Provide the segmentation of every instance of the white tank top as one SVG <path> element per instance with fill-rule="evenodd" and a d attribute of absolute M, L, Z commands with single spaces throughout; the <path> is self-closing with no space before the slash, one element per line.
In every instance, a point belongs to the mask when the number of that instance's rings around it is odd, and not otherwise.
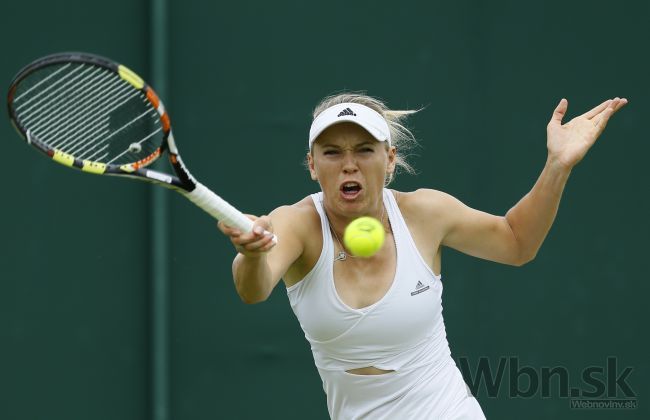
<path fill-rule="evenodd" d="M 323 209 L 321 192 L 311 195 L 320 216 L 323 240 L 323 248 L 317 263 L 301 281 L 287 289 L 290 303 L 311 346 L 313 356 L 326 392 L 330 416 L 335 419 L 442 418 L 466 399 L 472 397 L 451 357 L 442 316 L 442 288 L 441 277 L 434 274 L 422 258 L 416 247 L 392 193 L 384 188 L 383 198 L 396 246 L 396 270 L 394 279 L 387 293 L 376 303 L 360 309 L 351 308 L 342 301 L 336 292 L 333 275 L 334 245 L 328 221 Z M 379 375 L 356 375 L 345 371 L 370 366 L 395 372 Z"/>

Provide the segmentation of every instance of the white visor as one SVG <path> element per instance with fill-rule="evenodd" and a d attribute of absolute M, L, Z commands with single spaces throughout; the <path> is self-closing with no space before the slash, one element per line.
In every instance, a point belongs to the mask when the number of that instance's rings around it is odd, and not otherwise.
<path fill-rule="evenodd" d="M 378 112 L 364 105 L 356 103 L 341 103 L 328 108 L 319 114 L 312 123 L 309 135 L 309 148 L 311 149 L 313 143 L 320 134 L 326 129 L 332 125 L 347 121 L 355 123 L 362 127 L 372 135 L 377 141 L 386 141 L 391 147 L 391 137 L 388 123 Z"/>

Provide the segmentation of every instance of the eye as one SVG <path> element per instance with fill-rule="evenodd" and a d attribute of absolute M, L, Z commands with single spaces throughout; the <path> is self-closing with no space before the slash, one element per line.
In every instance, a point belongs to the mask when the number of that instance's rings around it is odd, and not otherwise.
<path fill-rule="evenodd" d="M 375 152 L 373 151 L 375 150 L 370 147 L 364 147 L 360 149 L 361 152 L 366 153 L 371 152 Z"/>
<path fill-rule="evenodd" d="M 338 154 L 338 151 L 336 150 L 331 149 L 329 150 L 324 151 L 324 155 L 333 155 Z"/>

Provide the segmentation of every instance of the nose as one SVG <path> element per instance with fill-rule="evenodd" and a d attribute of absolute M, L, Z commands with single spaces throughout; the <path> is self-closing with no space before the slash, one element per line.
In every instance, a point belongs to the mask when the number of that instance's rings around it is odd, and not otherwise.
<path fill-rule="evenodd" d="M 343 166 L 343 172 L 347 174 L 352 173 L 354 173 L 358 171 L 358 166 L 354 154 L 349 152 L 344 153 Z"/>

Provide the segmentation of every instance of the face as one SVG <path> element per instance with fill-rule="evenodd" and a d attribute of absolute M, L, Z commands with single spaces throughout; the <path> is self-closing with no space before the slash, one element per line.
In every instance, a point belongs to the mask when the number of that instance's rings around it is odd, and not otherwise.
<path fill-rule="evenodd" d="M 375 212 L 381 207 L 382 193 L 386 176 L 395 170 L 395 147 L 387 147 L 387 143 L 378 141 L 369 133 L 357 124 L 347 122 L 334 125 L 325 130 L 315 141 L 308 159 L 311 177 L 320 183 L 327 209 L 342 217 L 355 217 Z"/>

